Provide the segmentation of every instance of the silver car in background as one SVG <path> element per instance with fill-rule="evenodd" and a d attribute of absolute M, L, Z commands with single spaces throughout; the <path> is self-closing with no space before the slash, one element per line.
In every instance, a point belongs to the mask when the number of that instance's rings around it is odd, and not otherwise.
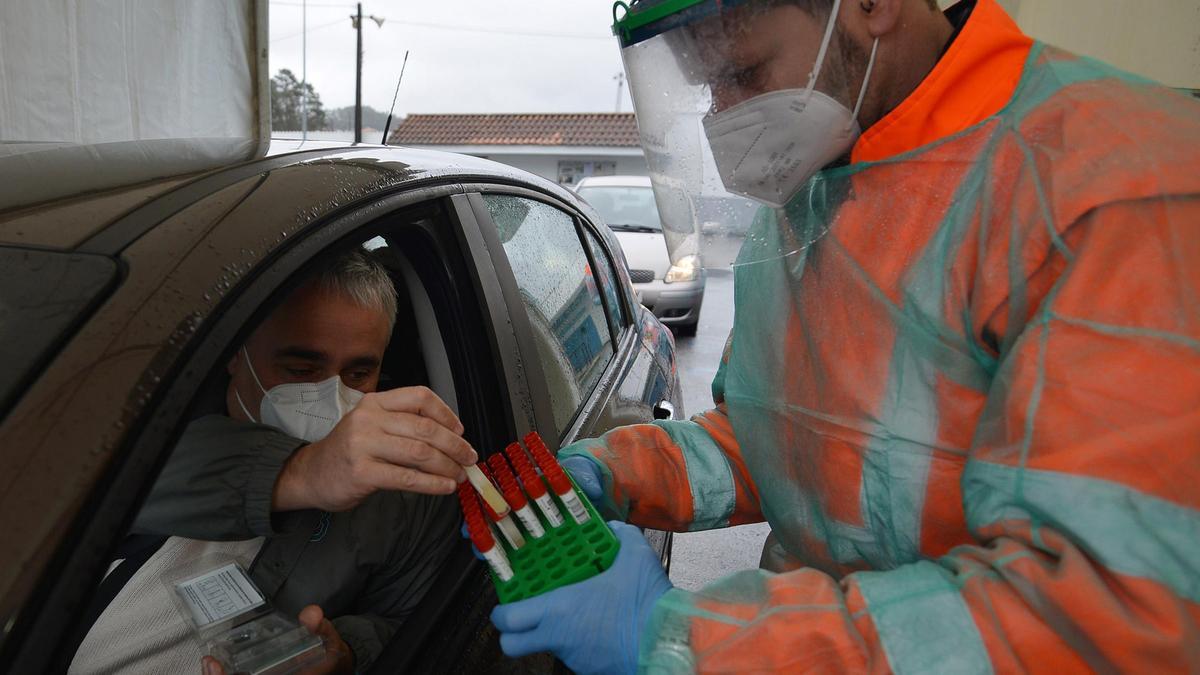
<path fill-rule="evenodd" d="M 649 177 L 640 176 L 584 177 L 577 185 L 576 192 L 595 209 L 615 234 L 625 254 L 631 278 L 640 302 L 665 324 L 682 336 L 695 336 L 704 294 L 705 274 L 701 261 L 695 256 L 688 256 L 672 266 Z"/>

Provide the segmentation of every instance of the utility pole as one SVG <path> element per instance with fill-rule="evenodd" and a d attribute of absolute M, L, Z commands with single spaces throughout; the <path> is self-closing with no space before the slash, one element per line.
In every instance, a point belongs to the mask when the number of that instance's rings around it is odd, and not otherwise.
<path fill-rule="evenodd" d="M 307 136 L 307 117 L 308 111 L 307 90 L 306 67 L 306 36 L 307 32 L 306 23 L 306 14 L 307 0 L 303 0 L 302 5 L 302 71 L 301 94 L 302 103 L 301 110 L 301 122 L 302 140 L 306 140 Z"/>
<path fill-rule="evenodd" d="M 624 72 L 620 72 L 612 78 L 617 82 L 616 100 L 614 108 L 614 112 L 621 113 L 622 91 L 625 79 Z"/>
<path fill-rule="evenodd" d="M 362 103 L 361 99 L 362 89 L 362 59 L 363 55 L 362 44 L 362 5 L 360 1 L 357 5 L 357 10 L 354 23 L 357 33 L 356 72 L 356 84 L 354 142 L 362 143 Z"/>
<path fill-rule="evenodd" d="M 358 2 L 356 14 L 351 16 L 352 26 L 357 31 L 356 72 L 356 90 L 354 124 L 354 142 L 358 143 L 362 142 L 362 67 L 363 59 L 362 36 L 362 3 Z M 371 15 L 367 17 L 376 23 L 377 27 L 381 28 L 386 18 Z"/>

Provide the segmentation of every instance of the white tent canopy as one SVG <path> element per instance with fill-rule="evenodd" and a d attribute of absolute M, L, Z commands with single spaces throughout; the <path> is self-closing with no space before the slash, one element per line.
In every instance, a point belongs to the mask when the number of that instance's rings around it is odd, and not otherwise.
<path fill-rule="evenodd" d="M 269 104 L 266 73 L 267 17 L 265 0 L 5 0 L 0 3 L 0 142 L 98 143 L 171 138 L 266 138 L 269 134 Z"/>

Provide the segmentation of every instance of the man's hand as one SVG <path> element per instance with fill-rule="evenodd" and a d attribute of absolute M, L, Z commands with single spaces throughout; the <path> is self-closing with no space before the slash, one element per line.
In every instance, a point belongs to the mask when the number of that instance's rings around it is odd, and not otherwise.
<path fill-rule="evenodd" d="M 331 622 L 324 617 L 322 609 L 316 605 L 308 605 L 300 612 L 299 621 L 309 632 L 322 638 L 325 649 L 325 655 L 322 661 L 303 670 L 297 675 L 332 675 L 349 674 L 354 672 L 354 658 L 350 647 L 343 641 Z M 202 672 L 206 675 L 225 675 L 225 671 L 217 660 L 209 655 L 202 658 Z"/>
<path fill-rule="evenodd" d="M 273 511 L 284 511 L 314 508 L 332 512 L 350 510 L 378 490 L 396 490 L 430 494 L 451 494 L 465 477 L 463 466 L 478 462 L 478 455 L 462 437 L 464 428 L 456 416 L 436 394 L 424 387 L 410 387 L 365 395 L 358 405 L 342 418 L 327 437 L 297 450 L 286 462 L 276 484 L 272 500 Z"/>

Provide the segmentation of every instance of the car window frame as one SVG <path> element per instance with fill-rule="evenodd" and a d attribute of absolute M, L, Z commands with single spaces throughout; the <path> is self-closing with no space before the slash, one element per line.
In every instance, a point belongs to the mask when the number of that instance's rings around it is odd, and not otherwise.
<path fill-rule="evenodd" d="M 578 437 L 583 430 L 591 428 L 599 411 L 606 405 L 624 374 L 632 364 L 640 338 L 633 317 L 631 290 L 627 288 L 606 237 L 602 236 L 590 218 L 574 205 L 553 195 L 523 187 L 503 184 L 476 183 L 464 185 L 465 195 L 479 223 L 500 283 L 500 290 L 510 307 L 521 308 L 519 312 L 510 312 L 510 318 L 516 330 L 518 346 L 522 355 L 521 367 L 526 370 L 535 428 L 549 441 L 554 440 L 559 447 Z M 621 315 L 625 322 L 619 334 L 613 335 L 612 342 L 614 353 L 593 389 L 582 400 L 564 428 L 559 429 L 555 420 L 543 368 L 539 358 L 532 327 L 511 266 L 484 198 L 484 194 L 498 194 L 521 197 L 544 203 L 567 213 L 573 220 L 577 237 L 590 263 L 594 263 L 589 246 L 582 235 L 585 228 L 589 229 L 605 251 L 617 281 L 617 296 L 622 304 Z M 606 293 L 601 292 L 602 302 L 607 303 Z M 553 429 L 553 438 L 546 432 Z"/>
<path fill-rule="evenodd" d="M 87 604 L 122 535 L 126 532 L 187 423 L 187 417 L 208 378 L 234 343 L 245 338 L 260 311 L 275 300 L 297 274 L 317 258 L 371 231 L 376 222 L 422 204 L 441 202 L 460 247 L 479 227 L 473 218 L 463 220 L 461 204 L 455 206 L 453 197 L 461 196 L 462 186 L 451 183 L 380 192 L 354 209 L 327 213 L 313 222 L 317 225 L 291 238 L 203 317 L 201 326 L 164 375 L 164 386 L 156 392 L 134 428 L 122 440 L 104 474 L 87 488 L 84 504 L 68 525 L 56 551 L 42 570 L 0 647 L 0 666 L 18 672 L 42 672 L 58 658 L 55 647 L 75 629 L 79 608 Z M 492 333 L 504 324 L 495 323 L 497 311 L 479 290 L 493 285 L 464 248 L 460 249 Z M 520 426 L 513 421 L 520 405 L 514 400 L 504 414 L 509 434 Z M 500 353 L 501 362 L 511 362 L 515 357 Z"/>

